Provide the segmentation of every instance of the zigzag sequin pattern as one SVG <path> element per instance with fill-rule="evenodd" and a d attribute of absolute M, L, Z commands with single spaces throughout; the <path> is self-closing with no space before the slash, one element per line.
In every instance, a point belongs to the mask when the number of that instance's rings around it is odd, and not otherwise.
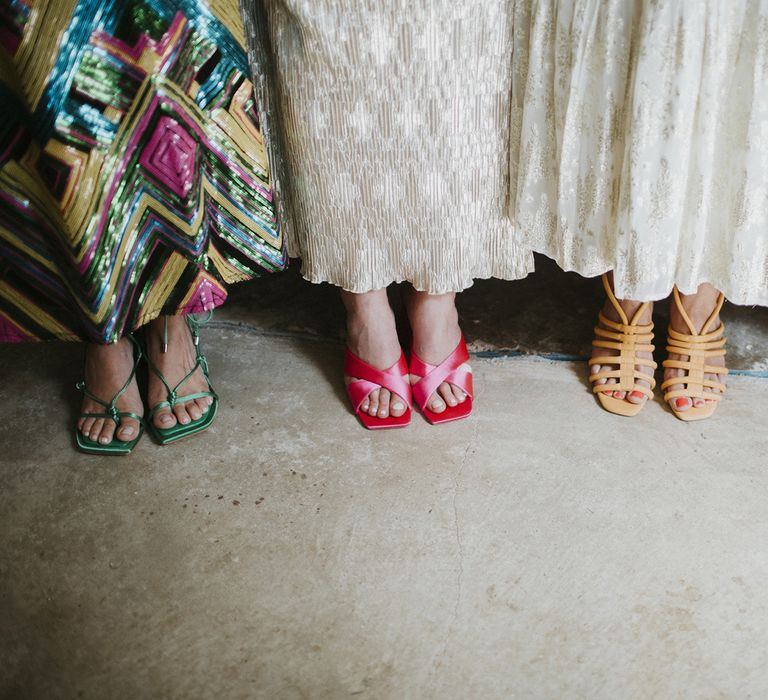
<path fill-rule="evenodd" d="M 225 301 L 226 285 L 284 267 L 286 259 L 275 217 L 268 161 L 248 72 L 236 1 L 216 2 L 216 14 L 198 2 L 23 2 L 12 0 L 1 14 L 0 40 L 16 75 L 1 75 L 0 98 L 9 106 L 0 118 L 0 341 L 59 338 L 111 342 L 162 313 L 195 313 L 210 310 Z M 50 27 L 65 27 L 53 41 Z"/>

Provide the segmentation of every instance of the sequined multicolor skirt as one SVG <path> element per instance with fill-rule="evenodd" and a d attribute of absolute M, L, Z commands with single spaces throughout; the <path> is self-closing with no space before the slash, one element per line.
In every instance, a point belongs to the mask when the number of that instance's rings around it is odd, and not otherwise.
<path fill-rule="evenodd" d="M 269 164 L 244 46 L 243 30 L 237 0 L 140 0 L 94 2 L 83 0 L 5 0 L 0 17 L 0 341 L 57 339 L 111 342 L 160 315 L 209 311 L 226 300 L 226 285 L 285 267 L 286 256 L 275 214 Z"/>

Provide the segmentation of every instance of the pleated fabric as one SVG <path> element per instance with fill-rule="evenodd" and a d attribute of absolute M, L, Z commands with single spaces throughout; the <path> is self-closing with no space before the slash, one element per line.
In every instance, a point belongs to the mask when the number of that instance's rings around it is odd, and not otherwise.
<path fill-rule="evenodd" d="M 515 5 L 513 111 L 511 126 L 511 211 L 521 243 L 556 260 L 561 267 L 590 277 L 613 269 L 617 297 L 652 301 L 667 296 L 675 284 L 685 293 L 693 293 L 701 282 L 710 282 L 735 303 L 768 305 L 768 3 L 764 0 L 592 0 L 517 0 Z"/>
<path fill-rule="evenodd" d="M 527 274 L 532 268 L 531 252 L 515 243 L 509 214 L 510 92 L 512 77 L 512 3 L 508 0 L 430 0 L 423 2 L 356 0 L 264 0 L 271 46 L 274 84 L 286 165 L 287 223 L 285 233 L 290 255 L 302 258 L 302 275 L 314 282 L 326 281 L 354 292 L 365 292 L 407 279 L 419 290 L 435 293 L 459 291 L 471 285 L 474 278 L 497 277 L 514 280 Z"/>
<path fill-rule="evenodd" d="M 186 314 L 211 310 L 227 299 L 226 285 L 285 267 L 285 249 L 276 220 L 269 165 L 253 91 L 238 0 L 127 0 L 55 0 L 14 0 L 0 14 L 0 274 L 0 341 L 51 339 L 113 341 L 162 314 Z"/>

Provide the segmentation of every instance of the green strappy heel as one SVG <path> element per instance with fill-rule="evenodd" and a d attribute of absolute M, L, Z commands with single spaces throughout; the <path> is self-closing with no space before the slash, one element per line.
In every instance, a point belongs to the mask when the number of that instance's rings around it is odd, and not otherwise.
<path fill-rule="evenodd" d="M 139 423 L 138 435 L 132 441 L 121 441 L 114 437 L 110 443 L 104 444 L 92 440 L 82 434 L 80 430 L 76 428 L 76 443 L 78 448 L 85 453 L 105 455 L 126 455 L 130 453 L 142 435 L 144 430 L 145 423 L 142 417 L 132 412 L 126 411 L 119 411 L 116 406 L 118 400 L 126 390 L 133 380 L 142 357 L 141 347 L 133 334 L 127 335 L 134 345 L 134 364 L 128 379 L 123 386 L 108 403 L 91 393 L 87 388 L 84 380 L 76 384 L 77 388 L 88 398 L 105 407 L 105 411 L 101 413 L 82 412 L 79 416 L 83 418 L 112 419 L 119 428 L 122 418 L 132 418 Z"/>
<path fill-rule="evenodd" d="M 192 369 L 172 389 L 159 369 L 151 361 L 147 352 L 147 363 L 151 371 L 158 377 L 165 387 L 167 392 L 167 399 L 152 407 L 147 418 L 147 425 L 153 436 L 161 445 L 169 444 L 207 429 L 213 421 L 217 412 L 218 402 L 218 397 L 211 386 L 207 361 L 200 349 L 199 342 L 200 335 L 199 330 L 211 317 L 210 312 L 207 317 L 201 321 L 190 315 L 185 316 L 186 321 L 192 335 L 196 353 L 196 361 Z M 153 418 L 159 410 L 166 408 L 172 409 L 175 405 L 206 397 L 212 398 L 212 402 L 208 409 L 200 418 L 185 425 L 178 423 L 169 429 L 159 428 L 154 424 Z M 196 371 L 201 368 L 209 390 L 178 396 L 178 390 Z M 164 320 L 163 352 L 167 351 L 168 344 L 167 335 L 167 315 Z"/>

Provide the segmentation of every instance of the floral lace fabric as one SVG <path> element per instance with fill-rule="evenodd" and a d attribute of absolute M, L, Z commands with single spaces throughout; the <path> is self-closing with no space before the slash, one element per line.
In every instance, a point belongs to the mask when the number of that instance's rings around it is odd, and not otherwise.
<path fill-rule="evenodd" d="M 676 284 L 684 293 L 694 292 L 700 283 L 710 282 L 735 303 L 768 305 L 768 3 L 763 0 L 578 0 L 567 2 L 519 0 L 515 3 L 511 137 L 511 211 L 521 243 L 556 260 L 564 268 L 590 277 L 614 269 L 617 297 L 641 300 L 663 299 Z"/>

